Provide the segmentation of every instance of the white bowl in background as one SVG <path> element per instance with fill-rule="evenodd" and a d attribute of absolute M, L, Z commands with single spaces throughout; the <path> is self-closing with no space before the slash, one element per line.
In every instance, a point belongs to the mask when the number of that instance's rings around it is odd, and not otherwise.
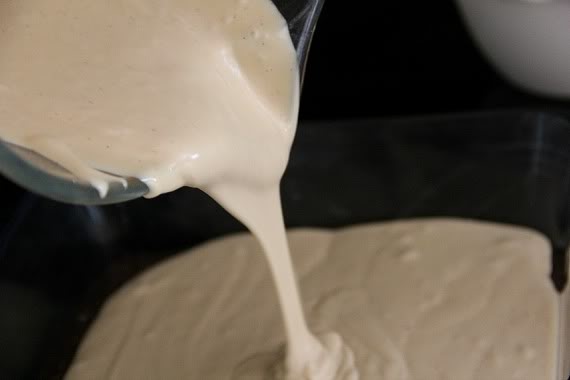
<path fill-rule="evenodd" d="M 493 64 L 507 79 L 529 91 L 550 96 L 570 98 L 570 0 L 456 0 L 474 39 Z"/>

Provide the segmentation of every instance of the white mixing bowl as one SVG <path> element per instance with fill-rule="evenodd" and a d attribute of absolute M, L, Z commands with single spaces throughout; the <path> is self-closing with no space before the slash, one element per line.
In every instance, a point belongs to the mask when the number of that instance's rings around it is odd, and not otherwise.
<path fill-rule="evenodd" d="M 497 69 L 512 82 L 532 92 L 550 96 L 570 98 L 570 0 L 456 0 L 470 30 L 475 40 Z"/>

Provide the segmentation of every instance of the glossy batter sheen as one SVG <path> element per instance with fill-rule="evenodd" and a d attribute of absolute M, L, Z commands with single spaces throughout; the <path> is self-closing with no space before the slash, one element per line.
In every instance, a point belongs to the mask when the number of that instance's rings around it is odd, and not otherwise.
<path fill-rule="evenodd" d="M 362 380 L 473 380 L 488 379 L 515 380 L 554 379 L 557 344 L 558 299 L 549 279 L 550 267 L 549 243 L 533 231 L 503 225 L 457 220 L 433 219 L 351 227 L 337 232 L 313 229 L 290 232 L 288 236 L 305 303 L 305 307 L 312 329 L 319 332 L 338 331 L 352 349 Z M 279 349 L 285 341 L 272 279 L 258 244 L 250 235 L 238 235 L 213 241 L 186 253 L 181 254 L 151 269 L 126 285 L 109 300 L 84 341 L 66 379 L 175 379 L 196 380 L 265 379 L 263 371 L 278 362 Z M 329 336 L 330 345 L 339 344 L 334 336 Z"/>
<path fill-rule="evenodd" d="M 20 0 L 0 2 L 0 138 L 41 153 L 97 187 L 103 197 L 112 178 L 100 171 L 140 178 L 150 187 L 149 198 L 185 185 L 201 188 L 245 224 L 261 242 L 273 274 L 288 339 L 287 352 L 279 378 L 295 380 L 341 380 L 344 372 L 356 375 L 349 349 L 344 345 L 316 339 L 307 328 L 289 255 L 280 204 L 279 183 L 287 163 L 297 119 L 299 83 L 296 56 L 286 22 L 270 0 Z M 194 329 L 190 322 L 185 329 Z"/>
<path fill-rule="evenodd" d="M 94 169 L 142 179 L 151 189 L 150 197 L 187 185 L 203 187 L 230 180 L 268 185 L 279 180 L 286 164 L 296 125 L 298 94 L 296 58 L 285 21 L 269 0 L 127 0 L 102 1 L 74 0 L 0 1 L 0 138 L 30 148 L 52 159 L 105 192 L 109 177 Z"/>

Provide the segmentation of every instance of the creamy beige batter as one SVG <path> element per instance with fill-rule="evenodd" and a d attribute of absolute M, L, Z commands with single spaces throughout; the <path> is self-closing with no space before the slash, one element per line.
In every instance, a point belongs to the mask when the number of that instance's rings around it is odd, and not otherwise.
<path fill-rule="evenodd" d="M 305 307 L 312 329 L 319 332 L 338 331 L 353 350 L 362 380 L 538 380 L 555 379 L 557 341 L 558 299 L 549 279 L 550 267 L 549 243 L 539 234 L 525 229 L 479 222 L 434 219 L 359 226 L 336 231 L 309 229 L 290 232 L 288 236 L 305 303 Z M 243 234 L 213 241 L 158 265 L 127 284 L 109 300 L 84 341 L 66 379 L 180 379 L 191 380 L 268 379 L 261 373 L 275 364 L 285 339 L 280 323 L 280 314 L 271 277 L 259 245 L 251 236 Z M 330 345 L 338 344 L 335 336 L 329 336 Z M 337 379 L 353 379 L 349 374 Z"/>
<path fill-rule="evenodd" d="M 330 380 L 343 371 L 354 372 L 349 348 L 323 340 L 322 345 L 307 329 L 289 256 L 280 204 L 279 183 L 287 162 L 295 130 L 298 106 L 299 80 L 295 51 L 285 21 L 270 0 L 23 0 L 0 1 L 0 138 L 27 147 L 55 161 L 79 177 L 93 184 L 104 197 L 112 177 L 104 172 L 140 178 L 150 187 L 149 198 L 185 185 L 201 188 L 245 224 L 261 242 L 273 274 L 284 319 L 288 342 L 282 377 L 287 379 Z"/>
<path fill-rule="evenodd" d="M 0 1 L 0 138 L 30 148 L 59 163 L 81 178 L 91 182 L 104 194 L 109 178 L 96 169 L 115 174 L 140 178 L 151 188 L 150 197 L 184 186 L 207 187 L 231 181 L 273 186 L 280 178 L 286 164 L 295 129 L 298 101 L 298 84 L 296 58 L 285 21 L 269 0 L 128 0 L 103 1 L 73 0 Z"/>

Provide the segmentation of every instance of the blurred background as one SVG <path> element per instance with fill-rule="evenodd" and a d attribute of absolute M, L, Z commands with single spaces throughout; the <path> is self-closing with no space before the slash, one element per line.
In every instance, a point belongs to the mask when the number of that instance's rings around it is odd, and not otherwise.
<path fill-rule="evenodd" d="M 325 5 L 316 33 L 310 58 L 302 100 L 301 119 L 326 119 L 416 115 L 517 107 L 565 107 L 565 103 L 528 95 L 512 86 L 499 76 L 480 52 L 469 35 L 455 3 L 450 1 L 406 3 L 377 1 L 361 2 L 348 6 L 345 1 L 329 0 Z"/>

